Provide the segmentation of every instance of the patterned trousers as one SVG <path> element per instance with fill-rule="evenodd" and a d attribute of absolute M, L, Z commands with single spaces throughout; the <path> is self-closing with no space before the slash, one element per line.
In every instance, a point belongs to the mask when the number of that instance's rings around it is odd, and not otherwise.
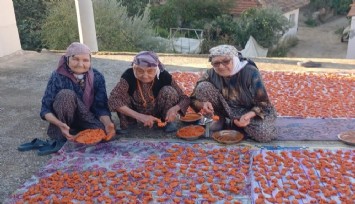
<path fill-rule="evenodd" d="M 251 110 L 239 107 L 234 107 L 228 103 L 219 91 L 212 83 L 208 82 L 202 82 L 198 84 L 195 90 L 195 94 L 196 98 L 200 101 L 207 102 L 211 102 L 215 112 L 215 114 L 222 118 L 240 118 L 244 114 Z M 250 138 L 260 142 L 268 142 L 277 138 L 277 130 L 275 126 L 275 121 L 277 116 L 275 108 L 271 106 L 264 109 L 264 120 L 257 116 L 251 119 L 250 124 L 243 128 L 236 127 L 232 121 L 231 124 L 231 128 L 239 130 L 242 129 L 246 134 Z"/>
<path fill-rule="evenodd" d="M 151 115 L 158 118 L 163 119 L 164 119 L 169 109 L 179 103 L 179 97 L 177 91 L 171 86 L 164 86 L 160 91 L 151 108 L 144 109 L 140 108 L 135 108 L 132 103 L 128 104 L 127 106 L 133 110 L 134 110 L 140 113 Z M 130 126 L 129 125 L 137 123 L 135 119 L 118 112 L 117 113 L 120 120 L 120 128 L 122 129 L 126 129 Z M 134 99 L 130 98 L 132 99 L 128 101 L 132 101 Z"/>
<path fill-rule="evenodd" d="M 105 130 L 104 126 L 99 119 L 94 116 L 84 104 L 81 99 L 79 99 L 74 91 L 67 89 L 62 89 L 56 96 L 53 105 L 54 115 L 62 122 L 67 124 L 70 128 L 70 133 L 75 134 L 79 131 L 87 129 L 101 129 Z M 66 138 L 58 127 L 50 123 L 47 131 L 47 135 L 52 139 L 62 141 L 66 141 Z"/>

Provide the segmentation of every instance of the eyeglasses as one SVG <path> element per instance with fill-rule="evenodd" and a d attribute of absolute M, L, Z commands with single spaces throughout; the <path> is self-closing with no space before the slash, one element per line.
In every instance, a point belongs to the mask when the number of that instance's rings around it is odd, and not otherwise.
<path fill-rule="evenodd" d="M 231 59 L 225 59 L 221 61 L 210 62 L 212 63 L 210 64 L 214 67 L 219 67 L 221 63 L 222 64 L 225 66 L 226 66 L 230 63 Z"/>
<path fill-rule="evenodd" d="M 135 71 L 137 75 L 144 75 L 142 74 L 147 73 L 149 75 L 157 74 L 156 73 L 156 68 L 141 68 L 135 67 L 134 70 Z"/>

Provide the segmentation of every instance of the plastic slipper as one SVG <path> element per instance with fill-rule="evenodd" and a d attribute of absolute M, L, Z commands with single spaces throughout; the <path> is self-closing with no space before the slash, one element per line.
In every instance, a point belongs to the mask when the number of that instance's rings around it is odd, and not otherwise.
<path fill-rule="evenodd" d="M 26 151 L 34 149 L 37 149 L 42 147 L 48 145 L 48 142 L 41 140 L 37 138 L 36 138 L 31 141 L 32 142 L 21 144 L 17 149 L 20 151 Z"/>
<path fill-rule="evenodd" d="M 58 152 L 62 147 L 65 143 L 65 141 L 54 141 L 54 142 L 48 145 L 44 146 L 40 148 L 39 149 L 37 154 L 40 156 L 46 155 Z"/>

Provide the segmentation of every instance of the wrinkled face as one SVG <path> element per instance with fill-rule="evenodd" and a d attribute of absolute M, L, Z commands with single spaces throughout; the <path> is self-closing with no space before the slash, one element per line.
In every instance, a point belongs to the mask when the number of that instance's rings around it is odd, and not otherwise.
<path fill-rule="evenodd" d="M 211 65 L 212 65 L 214 69 L 217 73 L 218 74 L 222 76 L 230 76 L 233 70 L 233 62 L 231 57 L 227 56 L 217 56 L 212 58 Z"/>
<path fill-rule="evenodd" d="M 155 67 L 141 67 L 137 65 L 134 65 L 133 68 L 135 75 L 139 81 L 141 81 L 143 83 L 149 83 L 153 81 L 155 77 L 157 72 L 157 68 Z"/>
<path fill-rule="evenodd" d="M 82 54 L 78 55 L 74 55 L 69 57 L 68 65 L 71 70 L 76 74 L 82 74 L 86 72 L 90 69 L 91 63 L 91 59 L 89 54 Z"/>

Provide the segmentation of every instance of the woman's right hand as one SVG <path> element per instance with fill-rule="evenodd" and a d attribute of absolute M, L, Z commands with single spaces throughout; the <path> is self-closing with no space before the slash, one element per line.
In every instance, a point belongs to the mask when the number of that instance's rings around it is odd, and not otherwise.
<path fill-rule="evenodd" d="M 161 120 L 155 117 L 150 115 L 146 115 L 142 114 L 139 120 L 141 122 L 145 125 L 144 126 L 151 128 L 153 127 L 154 123 L 159 121 Z"/>
<path fill-rule="evenodd" d="M 201 102 L 203 103 L 202 108 L 203 112 L 209 114 L 213 114 L 214 112 L 214 110 L 212 104 L 209 102 Z"/>
<path fill-rule="evenodd" d="M 64 123 L 59 126 L 59 127 L 62 133 L 67 139 L 67 140 L 72 141 L 76 138 L 75 137 L 69 133 L 70 127 L 66 124 Z"/>

